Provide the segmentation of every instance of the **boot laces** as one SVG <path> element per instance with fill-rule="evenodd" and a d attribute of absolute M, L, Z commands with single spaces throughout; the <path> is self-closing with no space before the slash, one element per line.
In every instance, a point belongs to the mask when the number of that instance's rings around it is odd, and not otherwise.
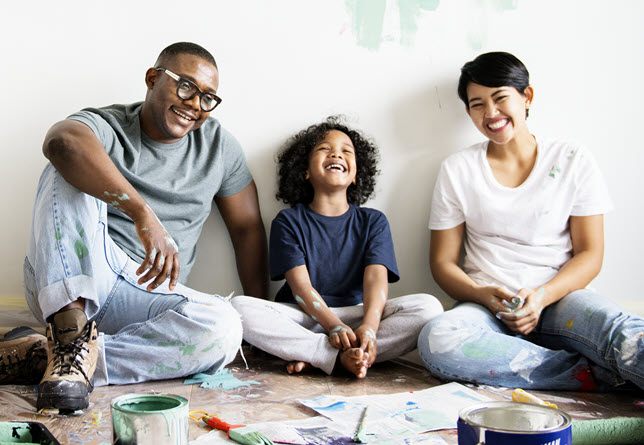
<path fill-rule="evenodd" d="M 84 356 L 90 352 L 87 345 L 91 331 L 91 323 L 87 323 L 81 335 L 67 345 L 63 346 L 56 342 L 53 352 L 55 359 L 53 373 L 61 376 L 75 374 L 81 374 L 85 379 L 89 387 L 94 388 L 84 369 Z"/>

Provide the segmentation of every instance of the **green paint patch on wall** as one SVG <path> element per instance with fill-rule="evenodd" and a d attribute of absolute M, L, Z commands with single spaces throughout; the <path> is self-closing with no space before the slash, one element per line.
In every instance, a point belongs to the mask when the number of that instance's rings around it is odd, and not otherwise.
<path fill-rule="evenodd" d="M 352 30 L 357 40 L 357 44 L 371 50 L 378 50 L 385 38 L 383 26 L 388 5 L 386 0 L 346 0 L 346 7 L 351 18 L 351 24 Z M 400 41 L 402 45 L 410 46 L 414 44 L 418 26 L 418 19 L 423 11 L 435 11 L 440 4 L 440 0 L 393 0 L 392 4 L 398 9 L 400 20 Z"/>
<path fill-rule="evenodd" d="M 386 0 L 346 0 L 346 6 L 352 19 L 351 24 L 352 30 L 357 40 L 357 44 L 371 50 L 376 50 L 380 47 L 383 37 L 383 24 L 386 7 Z"/>

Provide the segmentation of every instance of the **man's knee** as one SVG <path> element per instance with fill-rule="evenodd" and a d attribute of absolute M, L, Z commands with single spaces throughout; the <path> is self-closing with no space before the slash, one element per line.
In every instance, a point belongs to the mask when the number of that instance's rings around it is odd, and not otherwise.
<path fill-rule="evenodd" d="M 240 317 L 238 313 L 229 302 L 218 299 L 213 305 L 188 303 L 184 309 L 185 315 L 198 323 L 195 329 L 201 331 L 194 334 L 202 338 L 201 342 L 205 347 L 201 349 L 207 354 L 222 355 L 229 358 L 228 362 L 233 359 L 241 344 L 242 336 L 242 327 Z"/>

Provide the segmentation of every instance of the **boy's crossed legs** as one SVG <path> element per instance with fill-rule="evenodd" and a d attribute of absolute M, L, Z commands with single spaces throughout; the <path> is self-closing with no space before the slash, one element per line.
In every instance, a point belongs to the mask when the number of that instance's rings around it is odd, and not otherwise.
<path fill-rule="evenodd" d="M 425 323 L 443 311 L 442 306 L 433 296 L 426 294 L 413 294 L 388 300 L 384 309 L 379 329 L 376 335 L 377 345 L 377 357 L 371 357 L 356 346 L 342 351 L 331 345 L 328 334 L 323 327 L 301 310 L 297 304 L 271 302 L 251 297 L 240 296 L 233 298 L 232 303 L 235 308 L 241 314 L 245 340 L 262 350 L 290 362 L 287 366 L 288 373 L 304 371 L 313 367 L 318 368 L 329 374 L 342 368 L 360 378 L 364 377 L 371 363 L 391 360 L 411 351 L 416 347 L 418 336 Z M 364 313 L 363 305 L 358 306 L 336 307 L 330 308 L 342 322 L 355 330 L 362 324 Z"/>

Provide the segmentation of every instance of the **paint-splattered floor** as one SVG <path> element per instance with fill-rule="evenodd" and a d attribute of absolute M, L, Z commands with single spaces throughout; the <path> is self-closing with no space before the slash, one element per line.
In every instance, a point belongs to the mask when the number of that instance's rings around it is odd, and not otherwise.
<path fill-rule="evenodd" d="M 184 380 L 174 380 L 124 386 L 97 387 L 91 395 L 89 408 L 81 414 L 73 416 L 62 416 L 52 413 L 38 414 L 35 409 L 36 397 L 34 386 L 0 386 L 0 421 L 35 421 L 43 423 L 62 444 L 111 444 L 111 425 L 110 402 L 112 398 L 124 394 L 138 392 L 172 393 L 190 399 L 190 410 L 200 410 L 215 414 L 232 423 L 252 423 L 306 418 L 315 415 L 313 411 L 299 404 L 296 398 L 313 398 L 319 395 L 332 394 L 348 396 L 361 395 L 388 394 L 425 389 L 442 383 L 412 361 L 387 362 L 371 368 L 366 379 L 361 380 L 339 376 L 330 377 L 318 372 L 299 375 L 288 375 L 284 368 L 284 362 L 259 351 L 244 348 L 250 369 L 246 370 L 240 357 L 228 368 L 227 379 L 220 380 L 221 385 L 210 389 L 184 384 Z M 644 393 L 639 391 L 624 391 L 609 393 L 535 392 L 536 395 L 559 406 L 576 420 L 625 416 L 644 417 Z M 469 386 L 496 400 L 509 400 L 511 391 Z M 455 430 L 437 432 L 449 445 L 458 443 Z M 195 439 L 209 431 L 190 421 L 190 438 Z"/>

